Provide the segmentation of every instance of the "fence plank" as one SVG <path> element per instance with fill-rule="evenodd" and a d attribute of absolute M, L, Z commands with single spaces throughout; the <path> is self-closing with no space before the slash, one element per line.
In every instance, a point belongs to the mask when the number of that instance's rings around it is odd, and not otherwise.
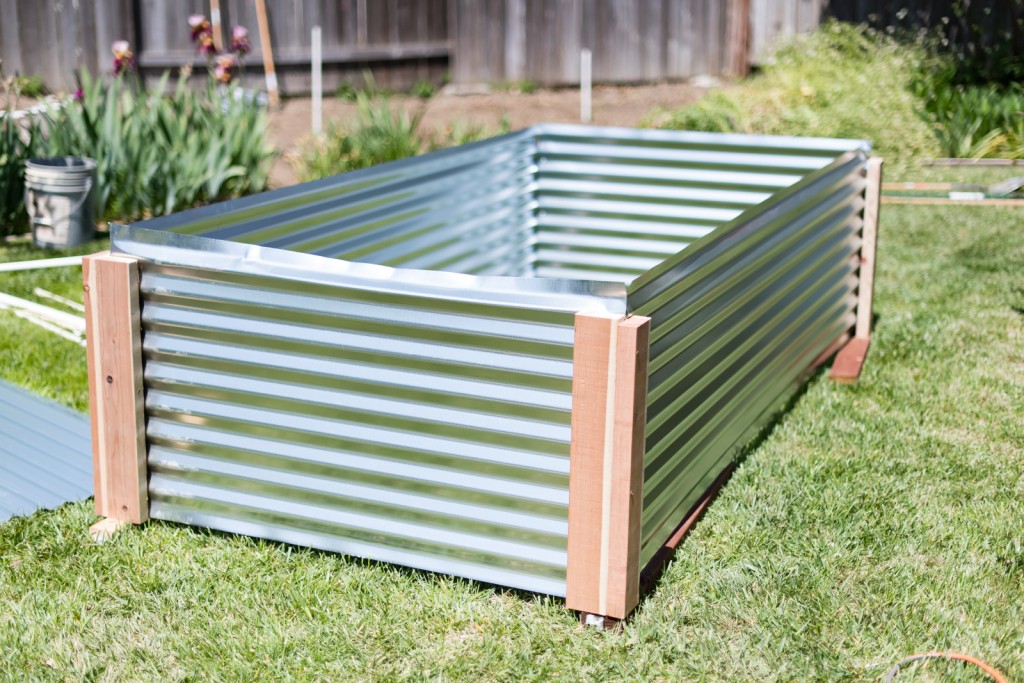
<path fill-rule="evenodd" d="M 550 84 L 577 84 L 580 47 L 590 47 L 594 54 L 594 78 L 599 81 L 642 81 L 685 78 L 700 74 L 718 74 L 737 66 L 736 38 L 729 42 L 729 30 L 741 26 L 726 8 L 743 6 L 744 2 L 714 0 L 364 0 L 266 0 L 276 55 L 281 56 L 282 82 L 301 85 L 308 80 L 309 30 L 317 22 L 323 29 L 327 85 L 370 66 L 384 83 L 400 84 L 428 73 L 441 74 L 447 63 L 456 84 L 491 83 L 528 79 Z M 117 39 L 128 39 L 149 73 L 193 59 L 186 18 L 190 12 L 209 13 L 209 0 L 5 0 L 6 15 L 0 25 L 0 55 L 6 71 L 38 74 L 54 89 L 74 87 L 73 74 L 82 67 L 109 73 L 111 68 L 110 43 Z M 859 0 L 841 3 L 824 0 L 749 0 L 749 59 L 756 64 L 779 37 L 812 29 L 827 15 L 844 20 L 910 28 L 934 26 L 953 14 L 953 0 L 911 0 L 893 5 L 882 0 Z M 987 15 L 972 2 L 970 20 L 992 36 L 1002 35 L 1011 23 L 1006 3 L 996 3 Z M 255 32 L 256 22 L 251 0 L 221 0 L 226 30 L 238 23 Z M 258 58 L 249 59 L 251 76 L 259 78 Z M 361 52 L 357 47 L 372 47 L 375 51 Z"/>

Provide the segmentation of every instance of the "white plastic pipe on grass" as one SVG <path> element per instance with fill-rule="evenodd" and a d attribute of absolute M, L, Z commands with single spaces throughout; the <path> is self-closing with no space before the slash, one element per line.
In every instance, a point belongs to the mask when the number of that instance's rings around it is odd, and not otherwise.
<path fill-rule="evenodd" d="M 16 262 L 0 263 L 0 272 L 10 272 L 17 271 L 59 267 L 80 266 L 82 261 L 82 256 L 72 256 L 49 259 L 42 259 Z"/>
<path fill-rule="evenodd" d="M 44 289 L 38 287 L 32 292 L 37 296 L 52 300 L 72 309 L 82 313 L 86 312 L 83 304 L 78 302 L 56 294 Z"/>
<path fill-rule="evenodd" d="M 71 332 L 81 335 L 85 334 L 85 318 L 37 303 L 9 295 L 4 293 L 0 293 L 0 308 L 13 310 L 14 312 L 23 311 L 35 317 L 63 328 Z"/>
<path fill-rule="evenodd" d="M 37 317 L 26 311 L 20 310 L 14 310 L 13 312 L 16 316 L 58 335 L 84 347 L 88 345 L 83 336 L 67 330 Z"/>

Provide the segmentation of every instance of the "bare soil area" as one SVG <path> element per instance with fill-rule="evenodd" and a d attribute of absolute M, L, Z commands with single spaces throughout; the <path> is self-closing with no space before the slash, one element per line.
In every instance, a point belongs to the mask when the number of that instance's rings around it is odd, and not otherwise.
<path fill-rule="evenodd" d="M 392 105 L 410 112 L 423 112 L 421 131 L 428 136 L 458 124 L 482 126 L 497 131 L 506 117 L 513 131 L 541 122 L 579 123 L 580 110 L 579 91 L 574 89 L 555 89 L 528 93 L 494 92 L 483 94 L 452 94 L 444 92 L 428 100 L 402 95 L 391 97 Z M 676 108 L 692 103 L 701 97 L 708 89 L 689 84 L 663 83 L 643 86 L 595 86 L 593 93 L 593 123 L 597 125 L 637 127 L 657 107 Z M 270 181 L 273 188 L 297 183 L 297 178 L 292 165 L 302 140 L 309 135 L 311 128 L 311 101 L 308 97 L 284 100 L 282 108 L 269 114 L 269 141 L 282 154 L 273 165 Z M 325 97 L 323 114 L 325 126 L 332 121 L 344 124 L 355 116 L 355 103 L 332 97 Z"/>

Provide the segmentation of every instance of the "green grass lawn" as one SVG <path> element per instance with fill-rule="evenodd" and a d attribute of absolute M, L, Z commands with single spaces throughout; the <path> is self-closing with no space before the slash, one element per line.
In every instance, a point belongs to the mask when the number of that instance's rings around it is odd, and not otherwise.
<path fill-rule="evenodd" d="M 1013 680 L 1024 680 L 1024 212 L 1018 209 L 883 206 L 876 295 L 877 328 L 864 375 L 857 386 L 836 386 L 820 373 L 743 463 L 621 633 L 583 629 L 561 601 L 315 551 L 158 522 L 127 530 L 106 545 L 91 544 L 86 531 L 95 520 L 91 501 L 8 521 L 0 532 L 0 678 L 120 680 L 402 679 L 423 680 L 879 680 L 893 663 L 909 653 L 934 649 L 960 650 L 988 660 Z M 7 314 L 0 314 L 0 375 L 80 409 L 86 406 L 84 351 Z M 27 296 L 35 285 L 80 298 L 79 269 L 0 276 L 0 291 Z M 905 670 L 896 680 L 986 681 L 976 670 L 938 662 Z M 921 170 L 914 180 L 961 179 L 963 173 Z M 4 261 L 31 257 L 27 246 L 0 249 Z"/>

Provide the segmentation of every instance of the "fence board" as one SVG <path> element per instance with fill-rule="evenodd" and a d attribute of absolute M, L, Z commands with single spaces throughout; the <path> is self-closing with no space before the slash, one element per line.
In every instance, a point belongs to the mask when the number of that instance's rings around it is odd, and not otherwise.
<path fill-rule="evenodd" d="M 575 84 L 579 75 L 579 49 L 593 49 L 595 81 L 627 82 L 685 78 L 700 74 L 722 74 L 742 51 L 734 43 L 743 32 L 727 16 L 730 3 L 714 0 L 267 0 L 272 40 L 283 72 L 279 75 L 284 91 L 297 92 L 308 86 L 309 36 L 313 24 L 323 27 L 326 88 L 331 88 L 371 67 L 384 87 L 407 87 L 415 79 L 450 71 L 456 84 L 491 83 L 529 79 L 547 84 Z M 186 18 L 190 12 L 209 13 L 209 0 L 5 0 L 5 16 L 0 25 L 0 53 L 5 71 L 37 74 L 54 90 L 73 88 L 77 69 L 111 71 L 110 43 L 117 39 L 130 40 L 143 68 L 149 75 L 193 59 Z M 953 13 L 954 0 L 907 0 L 894 4 L 880 0 L 749 0 L 747 51 L 752 62 L 762 61 L 777 38 L 811 30 L 827 15 L 842 20 L 908 28 L 937 27 L 949 16 L 948 37 L 972 50 L 985 50 L 966 24 L 977 23 L 988 40 L 1002 40 L 1012 23 L 1012 2 L 991 3 L 987 14 L 981 3 L 969 3 L 970 19 L 961 27 Z M 252 0 L 221 0 L 226 35 L 234 24 L 246 25 L 255 33 L 256 21 Z M 261 78 L 258 55 L 249 58 L 249 73 L 254 82 Z"/>

